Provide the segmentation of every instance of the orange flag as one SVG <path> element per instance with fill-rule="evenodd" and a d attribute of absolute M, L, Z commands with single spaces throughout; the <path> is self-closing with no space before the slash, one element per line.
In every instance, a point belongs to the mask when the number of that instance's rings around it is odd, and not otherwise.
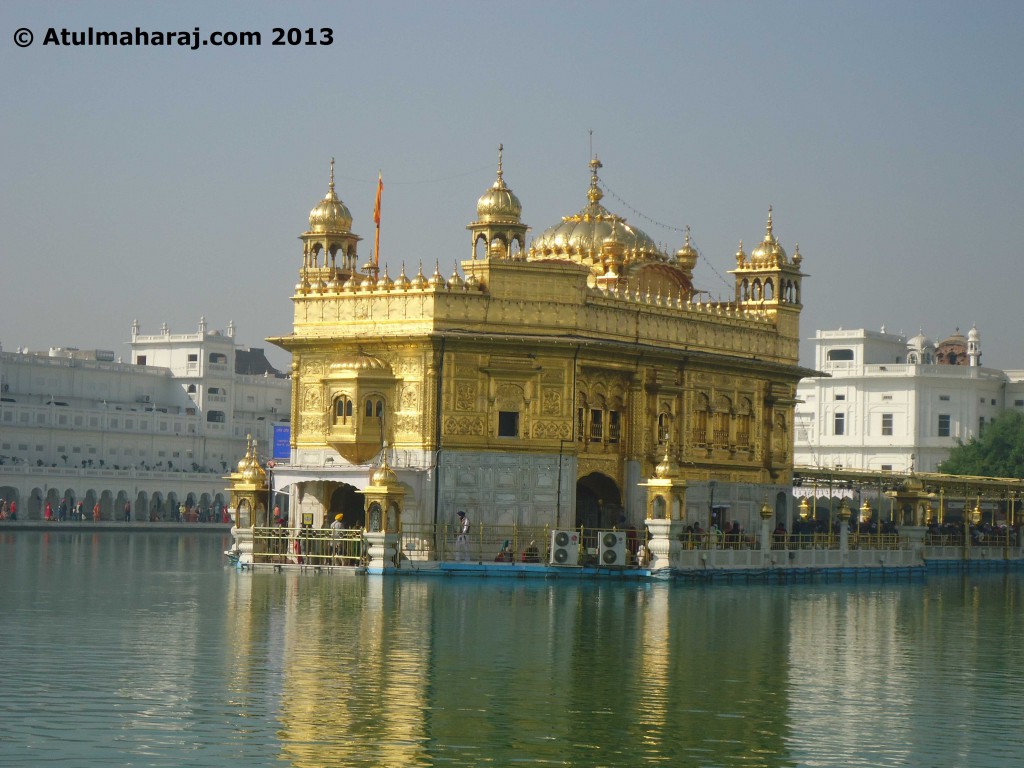
<path fill-rule="evenodd" d="M 374 212 L 374 219 L 376 226 L 374 261 L 376 267 L 379 263 L 379 250 L 380 228 L 381 199 L 382 195 L 383 185 L 381 173 L 379 171 L 378 182 Z"/>
<path fill-rule="evenodd" d="M 379 171 L 378 185 L 374 210 L 374 220 L 376 225 L 379 226 L 380 222 L 381 200 L 383 187 L 382 177 Z"/>

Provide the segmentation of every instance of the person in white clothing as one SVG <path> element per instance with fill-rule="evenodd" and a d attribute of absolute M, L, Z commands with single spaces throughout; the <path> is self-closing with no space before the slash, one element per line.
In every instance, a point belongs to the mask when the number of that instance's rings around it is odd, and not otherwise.
<path fill-rule="evenodd" d="M 468 540 L 470 528 L 470 522 L 464 511 L 457 512 L 459 520 L 458 525 L 458 531 L 456 535 L 456 560 L 469 560 L 468 547 Z"/>

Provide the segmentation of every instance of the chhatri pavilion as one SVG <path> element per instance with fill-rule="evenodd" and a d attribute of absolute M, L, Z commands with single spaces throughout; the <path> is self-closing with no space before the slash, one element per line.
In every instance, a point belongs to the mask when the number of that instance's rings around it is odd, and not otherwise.
<path fill-rule="evenodd" d="M 736 520 L 751 531 L 768 512 L 788 520 L 793 460 L 793 420 L 796 383 L 809 372 L 797 366 L 802 282 L 800 249 L 788 255 L 774 233 L 771 208 L 761 243 L 735 254 L 735 295 L 731 301 L 709 301 L 693 284 L 697 254 L 688 234 L 678 251 L 669 253 L 633 224 L 604 206 L 597 158 L 591 161 L 584 206 L 528 240 L 520 201 L 504 179 L 500 151 L 496 179 L 477 201 L 475 221 L 467 225 L 472 256 L 447 278 L 433 265 L 410 271 L 360 256 L 350 211 L 335 191 L 333 164 L 327 194 L 311 211 L 302 249 L 291 333 L 268 340 L 292 354 L 291 456 L 273 471 L 274 492 L 288 495 L 290 523 L 324 527 L 341 513 L 347 526 L 379 526 L 366 511 L 371 492 L 400 495 L 403 526 L 453 524 L 460 509 L 476 524 L 600 528 L 641 524 L 647 514 L 648 480 L 671 466 L 675 485 L 688 489 L 675 517 L 703 524 Z M 264 509 L 254 524 L 271 524 Z"/>

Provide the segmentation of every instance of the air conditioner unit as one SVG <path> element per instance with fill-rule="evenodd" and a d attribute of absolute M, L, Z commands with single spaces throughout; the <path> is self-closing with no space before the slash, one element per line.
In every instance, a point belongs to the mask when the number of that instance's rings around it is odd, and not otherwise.
<path fill-rule="evenodd" d="M 603 567 L 622 567 L 627 565 L 626 533 L 622 531 L 606 531 L 601 533 L 599 545 L 599 565 Z"/>
<path fill-rule="evenodd" d="M 549 564 L 554 565 L 566 565 L 573 566 L 577 565 L 579 556 L 579 533 L 574 530 L 552 530 L 550 536 L 550 551 Z"/>

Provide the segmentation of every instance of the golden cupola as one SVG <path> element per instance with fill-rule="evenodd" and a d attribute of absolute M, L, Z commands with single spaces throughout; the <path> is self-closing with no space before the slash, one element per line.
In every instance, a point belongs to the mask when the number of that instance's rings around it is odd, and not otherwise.
<path fill-rule="evenodd" d="M 772 209 L 769 205 L 768 217 L 766 227 L 766 233 L 763 240 L 751 251 L 750 260 L 751 264 L 759 267 L 784 265 L 788 263 L 786 252 L 779 243 L 773 232 Z"/>
<path fill-rule="evenodd" d="M 324 286 L 341 286 L 357 272 L 357 244 L 361 238 L 351 232 L 352 214 L 335 192 L 334 161 L 332 157 L 330 168 L 330 178 L 327 193 L 309 213 L 309 229 L 299 237 L 303 242 L 303 258 L 300 281 L 296 287 L 297 293 L 308 293 Z"/>
<path fill-rule="evenodd" d="M 501 155 L 503 146 L 499 144 L 499 155 L 497 177 L 494 183 L 479 199 L 477 205 L 477 218 L 479 222 L 494 223 L 519 223 L 523 206 L 512 190 L 507 186 L 503 178 L 502 159 Z"/>
<path fill-rule="evenodd" d="M 309 232 L 318 233 L 335 232 L 339 233 L 351 231 L 352 221 L 352 215 L 347 207 L 336 194 L 334 176 L 334 161 L 332 157 L 328 193 L 311 211 L 309 217 Z"/>
<path fill-rule="evenodd" d="M 482 240 L 484 252 L 482 258 L 519 258 L 525 249 L 525 240 L 528 227 L 521 222 L 522 205 L 518 198 L 504 181 L 502 162 L 503 145 L 498 145 L 498 163 L 496 180 L 477 202 L 477 220 L 466 227 L 472 234 L 472 259 L 481 258 L 477 253 L 477 246 Z"/>

